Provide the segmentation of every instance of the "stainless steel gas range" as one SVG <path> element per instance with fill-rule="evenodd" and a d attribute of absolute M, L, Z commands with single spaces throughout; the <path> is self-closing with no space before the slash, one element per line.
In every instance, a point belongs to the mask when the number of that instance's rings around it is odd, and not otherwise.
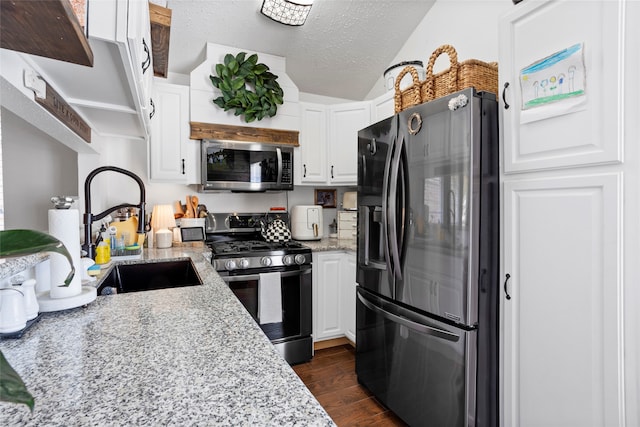
<path fill-rule="evenodd" d="M 206 242 L 212 250 L 212 264 L 217 271 L 274 345 L 291 365 L 311 360 L 313 355 L 312 324 L 312 258 L 311 249 L 295 241 L 275 243 L 266 242 L 260 232 L 261 221 L 269 222 L 279 218 L 289 224 L 288 212 L 263 214 L 210 213 L 207 219 Z"/>

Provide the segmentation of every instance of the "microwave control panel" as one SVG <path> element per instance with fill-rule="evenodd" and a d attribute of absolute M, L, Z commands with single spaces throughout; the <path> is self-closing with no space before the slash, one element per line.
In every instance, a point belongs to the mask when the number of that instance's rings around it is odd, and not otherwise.
<path fill-rule="evenodd" d="M 284 183 L 293 184 L 292 163 L 292 153 L 284 152 L 282 154 L 282 182 Z"/>

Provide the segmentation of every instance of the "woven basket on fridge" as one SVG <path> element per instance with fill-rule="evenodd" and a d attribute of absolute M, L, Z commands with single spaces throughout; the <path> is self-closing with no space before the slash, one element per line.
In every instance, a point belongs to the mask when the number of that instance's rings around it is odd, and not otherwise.
<path fill-rule="evenodd" d="M 396 82 L 395 111 L 397 113 L 416 104 L 416 86 L 420 87 L 419 103 L 427 102 L 447 95 L 466 88 L 473 87 L 480 91 L 487 91 L 498 95 L 498 66 L 496 62 L 488 63 L 473 59 L 467 60 L 459 63 L 455 48 L 450 45 L 442 45 L 433 52 L 428 61 L 425 80 L 417 86 L 415 78 L 412 86 L 400 92 L 399 81 L 406 73 L 404 69 L 398 76 Z M 434 75 L 433 68 L 438 57 L 445 52 L 449 56 L 450 64 L 449 69 Z"/>
<path fill-rule="evenodd" d="M 421 88 L 421 84 L 417 70 L 412 66 L 407 66 L 397 76 L 395 83 L 394 103 L 395 109 L 395 113 L 398 113 L 403 110 L 422 103 Z M 410 73 L 412 78 L 412 85 L 404 90 L 400 90 L 400 82 L 407 73 Z"/>

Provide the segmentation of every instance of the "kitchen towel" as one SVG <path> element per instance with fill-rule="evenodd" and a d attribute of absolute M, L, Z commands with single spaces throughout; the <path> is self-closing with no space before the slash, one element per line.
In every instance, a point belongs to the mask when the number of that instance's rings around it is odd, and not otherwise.
<path fill-rule="evenodd" d="M 282 306 L 281 283 L 281 279 L 280 272 L 274 272 L 270 273 L 261 273 L 259 278 L 258 291 L 258 316 L 260 324 L 275 323 L 282 322 Z"/>
<path fill-rule="evenodd" d="M 79 211 L 76 209 L 50 209 L 48 212 L 48 218 L 49 234 L 61 241 L 65 246 L 72 258 L 76 273 L 68 287 L 60 287 L 69 273 L 71 267 L 67 258 L 61 254 L 55 253 L 50 253 L 50 298 L 64 298 L 78 296 L 82 291 L 81 280 L 82 264 L 80 260 L 81 249 L 80 246 L 80 236 Z"/>

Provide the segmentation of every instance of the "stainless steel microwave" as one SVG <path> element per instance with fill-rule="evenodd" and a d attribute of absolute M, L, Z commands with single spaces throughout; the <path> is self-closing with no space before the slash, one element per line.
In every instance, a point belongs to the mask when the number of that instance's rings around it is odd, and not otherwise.
<path fill-rule="evenodd" d="M 293 190 L 293 146 L 248 142 L 213 140 L 202 140 L 201 146 L 202 174 L 201 188 L 202 192 L 223 190 L 236 191 L 274 191 Z"/>

